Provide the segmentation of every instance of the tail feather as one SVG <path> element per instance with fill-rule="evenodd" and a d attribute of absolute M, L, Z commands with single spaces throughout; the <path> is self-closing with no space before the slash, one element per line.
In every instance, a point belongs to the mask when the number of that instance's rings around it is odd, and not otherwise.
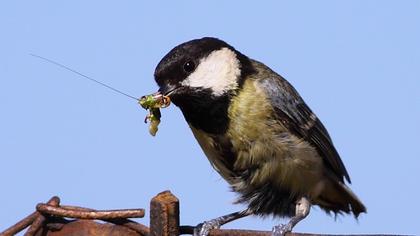
<path fill-rule="evenodd" d="M 346 213 L 352 213 L 356 218 L 362 213 L 366 213 L 366 208 L 362 202 L 358 198 L 346 185 L 340 182 L 331 180 L 328 183 L 325 189 L 315 201 L 315 204 L 319 205 L 321 208 L 327 212 L 334 212 L 335 214 Z"/>

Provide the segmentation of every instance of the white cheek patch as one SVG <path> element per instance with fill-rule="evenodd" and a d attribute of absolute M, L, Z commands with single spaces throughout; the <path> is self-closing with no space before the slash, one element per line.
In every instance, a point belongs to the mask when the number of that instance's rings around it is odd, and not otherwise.
<path fill-rule="evenodd" d="M 217 96 L 223 95 L 226 92 L 237 88 L 238 84 L 237 80 L 240 75 L 240 65 L 239 61 L 236 57 L 236 54 L 231 50 L 227 48 L 222 48 L 222 49 L 215 51 L 211 53 L 205 58 L 200 61 L 197 67 L 194 72 L 189 75 L 181 84 L 184 86 L 208 89 L 211 89 L 213 94 Z"/>

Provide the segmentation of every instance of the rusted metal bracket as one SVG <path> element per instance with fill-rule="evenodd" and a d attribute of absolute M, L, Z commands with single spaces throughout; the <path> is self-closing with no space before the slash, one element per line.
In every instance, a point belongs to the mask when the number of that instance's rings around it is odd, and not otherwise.
<path fill-rule="evenodd" d="M 141 224 L 126 218 L 143 218 L 145 213 L 143 209 L 129 209 L 102 211 L 79 207 L 71 206 L 59 206 L 60 200 L 58 197 L 53 197 L 45 204 L 41 203 L 36 206 L 37 211 L 33 213 L 1 233 L 0 236 L 8 236 L 15 235 L 29 226 L 28 230 L 23 234 L 26 236 L 36 236 L 41 235 L 52 236 L 75 235 L 131 235 L 135 236 L 142 235 L 149 235 L 149 228 Z M 112 224 L 99 224 L 93 220 L 101 220 Z M 68 220 L 69 217 L 74 220 Z M 114 232 L 109 234 L 107 232 Z"/>
<path fill-rule="evenodd" d="M 150 205 L 150 236 L 174 236 L 180 234 L 179 223 L 179 201 L 170 191 L 166 191 L 159 194 L 152 199 Z"/>
<path fill-rule="evenodd" d="M 194 226 L 180 226 L 179 213 L 179 200 L 169 191 L 165 191 L 160 193 L 151 200 L 150 207 L 150 228 L 140 223 L 127 219 L 130 218 L 143 218 L 145 213 L 143 209 L 127 209 L 102 211 L 73 206 L 60 206 L 60 200 L 57 196 L 52 198 L 45 204 L 41 203 L 36 206 L 36 211 L 11 227 L 0 233 L 0 236 L 12 236 L 27 228 L 25 236 L 95 236 L 99 235 L 118 236 L 176 236 L 184 234 L 193 234 Z M 210 231 L 209 236 L 271 236 L 271 231 L 242 230 L 236 229 L 215 229 Z M 287 236 L 346 236 L 344 235 L 324 235 L 305 233 L 287 233 Z M 382 234 L 372 235 L 367 236 L 386 236 Z M 98 220 L 106 222 L 101 224 Z M 355 236 L 365 236 L 363 235 L 352 235 Z"/>

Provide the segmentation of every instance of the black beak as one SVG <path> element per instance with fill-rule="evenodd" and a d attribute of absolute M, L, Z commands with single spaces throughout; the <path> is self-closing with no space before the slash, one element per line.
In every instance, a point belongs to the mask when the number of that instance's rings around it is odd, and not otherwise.
<path fill-rule="evenodd" d="M 172 94 L 180 87 L 175 85 L 169 84 L 164 84 L 162 85 L 161 85 L 159 90 L 157 91 L 160 93 L 166 96 L 171 96 L 171 94 Z"/>

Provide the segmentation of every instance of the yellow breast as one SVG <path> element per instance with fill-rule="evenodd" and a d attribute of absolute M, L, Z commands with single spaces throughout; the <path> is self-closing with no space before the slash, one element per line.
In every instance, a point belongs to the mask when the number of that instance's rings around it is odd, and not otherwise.
<path fill-rule="evenodd" d="M 228 113 L 230 121 L 228 130 L 226 134 L 231 141 L 234 150 L 237 154 L 234 167 L 236 172 L 252 169 L 253 171 L 250 177 L 250 183 L 256 186 L 269 182 L 281 185 L 283 187 L 289 188 L 291 192 L 300 193 L 304 192 L 306 193 L 315 191 L 322 174 L 322 160 L 314 149 L 306 142 L 298 138 L 290 133 L 275 116 L 275 112 L 264 92 L 258 86 L 258 82 L 249 78 L 244 84 L 243 88 L 240 92 L 233 100 L 229 109 Z"/>

